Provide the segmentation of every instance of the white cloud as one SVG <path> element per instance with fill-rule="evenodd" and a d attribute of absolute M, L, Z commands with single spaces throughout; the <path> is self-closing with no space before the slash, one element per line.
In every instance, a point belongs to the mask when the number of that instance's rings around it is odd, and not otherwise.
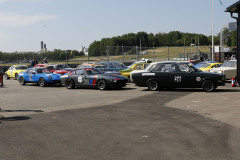
<path fill-rule="evenodd" d="M 0 13 L 0 20 L 1 18 L 0 24 L 0 28 L 9 27 L 23 27 L 27 26 L 43 21 L 50 20 L 58 18 L 57 16 L 53 15 L 23 15 L 15 13 Z M 2 0 L 0 0 L 0 1 L 4 1 Z"/>

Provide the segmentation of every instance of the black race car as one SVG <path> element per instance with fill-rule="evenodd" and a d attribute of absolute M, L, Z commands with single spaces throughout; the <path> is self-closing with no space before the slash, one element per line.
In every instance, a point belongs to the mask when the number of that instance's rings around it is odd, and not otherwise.
<path fill-rule="evenodd" d="M 64 75 L 62 75 L 60 79 L 62 84 L 66 86 L 68 89 L 72 89 L 76 87 L 74 86 L 81 87 L 90 87 L 97 88 L 101 90 L 104 90 L 110 88 L 115 89 L 119 89 L 125 86 L 128 81 L 128 80 L 126 77 L 118 75 L 111 75 L 102 73 L 99 69 L 93 68 L 91 69 L 75 69 L 71 71 Z"/>
<path fill-rule="evenodd" d="M 219 86 L 224 86 L 225 84 L 225 75 L 223 74 L 204 72 L 195 67 L 192 63 L 188 62 L 172 62 L 166 61 L 168 62 L 157 62 L 152 64 L 151 67 L 152 66 L 150 70 L 145 70 L 141 72 L 134 73 L 132 76 L 133 82 L 138 86 L 142 87 L 146 87 L 147 86 L 149 90 L 153 91 L 157 90 L 161 88 L 203 88 L 204 91 L 209 92 L 213 91 Z"/>

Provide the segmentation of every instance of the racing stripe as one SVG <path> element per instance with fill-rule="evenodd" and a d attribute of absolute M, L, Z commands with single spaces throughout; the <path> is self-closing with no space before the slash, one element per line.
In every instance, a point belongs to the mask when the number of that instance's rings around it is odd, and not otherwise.
<path fill-rule="evenodd" d="M 96 85 L 97 77 L 96 75 L 93 80 L 93 85 Z"/>
<path fill-rule="evenodd" d="M 90 83 L 88 84 L 92 85 L 96 85 L 97 77 L 98 76 L 93 76 L 95 77 L 90 77 Z"/>

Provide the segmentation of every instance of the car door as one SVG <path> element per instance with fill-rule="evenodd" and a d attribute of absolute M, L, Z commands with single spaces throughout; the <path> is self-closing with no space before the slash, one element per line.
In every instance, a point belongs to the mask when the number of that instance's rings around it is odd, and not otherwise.
<path fill-rule="evenodd" d="M 34 72 L 34 69 L 28 69 L 26 74 L 24 74 L 24 77 L 25 81 L 32 82 L 32 77 L 29 76 L 33 74 L 31 73 Z"/>
<path fill-rule="evenodd" d="M 74 76 L 75 84 L 79 85 L 80 86 L 85 86 L 87 84 L 86 79 L 84 74 L 84 70 L 76 70 L 75 73 L 76 74 L 72 76 Z"/>
<path fill-rule="evenodd" d="M 37 70 L 38 69 L 34 69 L 34 71 L 29 75 L 31 78 L 32 82 L 38 82 L 40 77 L 38 74 L 39 74 Z"/>
<path fill-rule="evenodd" d="M 155 74 L 151 76 L 153 77 L 149 77 L 149 79 L 157 79 L 159 83 L 160 86 L 163 87 L 170 87 L 170 74 L 171 64 L 167 63 L 168 64 L 158 64 L 150 71 Z"/>
<path fill-rule="evenodd" d="M 187 65 L 189 64 L 177 63 L 176 64 L 172 64 L 170 80 L 171 86 L 174 88 L 189 88 L 193 87 L 193 89 L 196 85 L 196 76 L 197 76 L 193 70 Z"/>

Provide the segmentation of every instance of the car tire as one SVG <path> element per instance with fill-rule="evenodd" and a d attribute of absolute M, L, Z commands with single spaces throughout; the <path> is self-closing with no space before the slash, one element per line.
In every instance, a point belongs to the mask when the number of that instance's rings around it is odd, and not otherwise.
<path fill-rule="evenodd" d="M 9 79 L 8 74 L 5 74 L 5 80 L 9 80 L 10 78 Z"/>
<path fill-rule="evenodd" d="M 99 80 L 97 83 L 97 88 L 100 90 L 106 90 L 108 86 L 107 87 L 107 82 L 104 80 Z"/>
<path fill-rule="evenodd" d="M 158 81 L 154 80 L 150 80 L 147 84 L 148 90 L 152 91 L 156 91 L 159 90 L 159 85 Z"/>
<path fill-rule="evenodd" d="M 22 85 L 22 86 L 26 84 L 26 82 L 24 78 L 22 76 L 19 81 L 20 85 Z"/>
<path fill-rule="evenodd" d="M 75 84 L 73 80 L 69 79 L 67 79 L 65 83 L 67 89 L 74 89 L 75 88 Z"/>
<path fill-rule="evenodd" d="M 15 73 L 15 79 L 18 80 L 18 73 Z"/>
<path fill-rule="evenodd" d="M 39 86 L 41 87 L 45 87 L 46 86 L 46 82 L 44 78 L 40 78 L 39 81 Z"/>
<path fill-rule="evenodd" d="M 210 92 L 214 91 L 217 87 L 213 81 L 211 80 L 206 80 L 202 83 L 202 87 L 205 92 Z"/>

